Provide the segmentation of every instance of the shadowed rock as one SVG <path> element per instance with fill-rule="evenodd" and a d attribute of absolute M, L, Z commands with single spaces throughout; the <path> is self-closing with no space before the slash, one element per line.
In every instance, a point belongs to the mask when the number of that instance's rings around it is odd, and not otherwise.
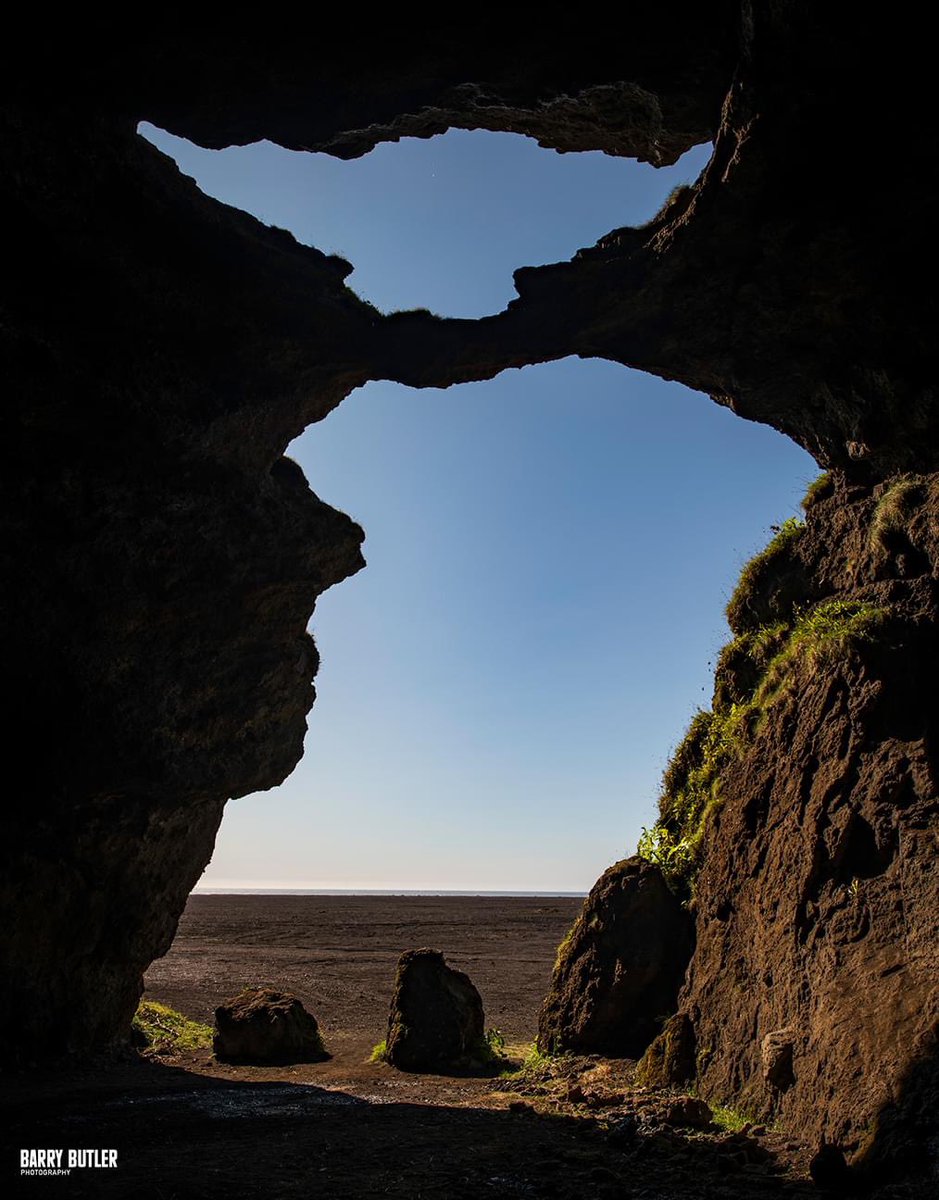
<path fill-rule="evenodd" d="M 433 1071 L 470 1066 L 485 1060 L 484 1013 L 480 994 L 467 975 L 448 966 L 439 951 L 425 948 L 404 952 L 398 963 L 390 1012 L 386 1045 L 386 1059 L 394 1066 L 407 1071 Z"/>
<path fill-rule="evenodd" d="M 657 1034 L 662 1018 L 672 1012 L 694 944 L 692 919 L 669 889 L 659 868 L 636 857 L 621 861 L 608 869 L 591 891 L 574 926 L 560 947 L 551 986 L 540 1015 L 538 1045 L 543 1052 L 573 1051 L 639 1057 Z"/>
<path fill-rule="evenodd" d="M 316 1021 L 296 996 L 267 988 L 248 988 L 215 1010 L 216 1031 L 212 1042 L 216 1056 L 225 1061 L 251 1063 L 282 1063 L 319 1061 L 327 1057 Z"/>
<path fill-rule="evenodd" d="M 658 1035 L 648 1047 L 637 1069 L 637 1082 L 646 1087 L 666 1087 L 683 1084 L 694 1078 L 696 1069 L 695 1053 L 696 1049 L 694 1030 L 691 1020 L 685 1013 L 677 1013 L 667 1021 Z"/>

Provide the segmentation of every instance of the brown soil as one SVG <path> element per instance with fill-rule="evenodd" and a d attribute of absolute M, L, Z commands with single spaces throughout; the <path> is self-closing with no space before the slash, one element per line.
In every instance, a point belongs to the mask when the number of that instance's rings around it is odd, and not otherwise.
<path fill-rule="evenodd" d="M 478 1197 L 757 1197 L 811 1195 L 800 1147 L 769 1132 L 743 1136 L 670 1127 L 666 1099 L 632 1088 L 633 1063 L 571 1058 L 512 1078 L 405 1074 L 368 1061 L 368 1052 L 383 1035 L 396 958 L 407 946 L 436 945 L 478 984 L 487 1008 L 487 1023 L 503 1028 L 516 1062 L 532 1040 L 557 945 L 581 905 L 573 899 L 302 897 L 203 897 L 191 899 L 171 952 L 147 975 L 147 995 L 206 1021 L 219 1000 L 254 982 L 295 990 L 316 1015 L 333 1056 L 328 1062 L 275 1068 L 217 1064 L 209 1050 L 66 1071 L 35 1071 L 7 1077 L 3 1088 L 6 1161 L 22 1194 L 171 1200 L 189 1197 L 445 1198 Z M 34 1147 L 116 1147 L 118 1170 L 76 1170 L 67 1178 L 19 1178 L 19 1149 Z"/>

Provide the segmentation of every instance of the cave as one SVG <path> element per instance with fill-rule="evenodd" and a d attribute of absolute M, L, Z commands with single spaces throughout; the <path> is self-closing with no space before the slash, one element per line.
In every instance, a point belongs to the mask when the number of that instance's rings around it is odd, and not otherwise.
<path fill-rule="evenodd" d="M 104 1051 L 125 1043 L 145 968 L 168 947 L 187 896 L 209 858 L 225 800 L 278 784 L 298 762 L 319 656 L 306 628 L 317 595 L 362 567 L 361 529 L 318 497 L 285 452 L 292 439 L 370 379 L 439 388 L 570 355 L 606 359 L 687 384 L 744 418 L 770 425 L 803 446 L 831 476 L 831 489 L 806 511 L 806 532 L 779 567 L 806 603 L 866 603 L 884 613 L 884 634 L 848 657 L 816 655 L 798 690 L 768 711 L 754 747 L 728 770 L 725 803 L 708 830 L 696 897 L 697 945 L 680 999 L 707 1054 L 699 1086 L 872 1165 L 929 1142 L 937 1092 L 935 663 L 937 620 L 935 333 L 929 263 L 936 195 L 929 76 L 907 29 L 794 2 L 759 8 L 720 1 L 685 12 L 631 12 L 625 45 L 575 14 L 535 28 L 509 18 L 366 29 L 335 18 L 314 28 L 204 29 L 167 23 L 141 37 L 91 16 L 63 26 L 6 49 L 2 197 L 8 235 L 2 339 L 10 418 L 5 473 L 5 655 L 11 687 L 8 744 L 31 749 L 26 798 L 12 802 L 5 845 L 2 1057 L 9 1062 Z M 566 262 L 516 271 L 516 298 L 499 314 L 475 320 L 379 313 L 344 286 L 352 266 L 206 197 L 136 133 L 143 121 L 210 148 L 260 141 L 354 158 L 383 141 L 459 128 L 515 131 L 558 151 L 599 150 L 664 166 L 706 141 L 715 147 L 705 171 L 644 226 L 617 228 Z M 794 1026 L 793 1084 L 777 1096 L 759 1073 L 759 1040 Z"/>

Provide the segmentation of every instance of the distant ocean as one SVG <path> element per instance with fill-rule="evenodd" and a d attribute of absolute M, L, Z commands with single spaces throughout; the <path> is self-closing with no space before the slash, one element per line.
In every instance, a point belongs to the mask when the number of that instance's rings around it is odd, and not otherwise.
<path fill-rule="evenodd" d="M 226 888 L 196 887 L 192 895 L 282 895 L 396 897 L 445 897 L 560 898 L 584 898 L 587 893 L 574 891 L 497 891 L 475 890 L 424 890 L 402 889 L 391 890 L 371 889 L 305 889 L 251 888 Z"/>

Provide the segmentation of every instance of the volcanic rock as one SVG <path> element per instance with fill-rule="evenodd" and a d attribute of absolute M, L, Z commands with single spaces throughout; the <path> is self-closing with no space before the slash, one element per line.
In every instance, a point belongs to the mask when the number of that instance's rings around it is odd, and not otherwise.
<path fill-rule="evenodd" d="M 215 1010 L 215 1031 L 213 1045 L 216 1056 L 223 1061 L 266 1064 L 319 1061 L 327 1057 L 315 1019 L 294 995 L 267 988 L 247 988 Z"/>
<path fill-rule="evenodd" d="M 791 1086 L 794 1082 L 793 1067 L 793 1031 L 788 1028 L 771 1032 L 764 1037 L 761 1044 L 761 1056 L 763 1076 L 765 1081 L 781 1091 Z"/>
<path fill-rule="evenodd" d="M 406 951 L 399 959 L 389 1017 L 385 1056 L 392 1065 L 406 1071 L 443 1071 L 477 1064 L 485 1059 L 484 1011 L 480 994 L 467 975 L 448 966 L 441 952 L 424 948 Z"/>
<path fill-rule="evenodd" d="M 939 475 L 917 483 L 915 503 L 894 503 L 911 482 L 904 476 L 867 489 L 835 472 L 833 494 L 810 506 L 792 554 L 792 570 L 810 584 L 809 600 L 791 615 L 804 640 L 776 669 L 774 690 L 762 695 L 758 717 L 741 734 L 718 779 L 720 801 L 706 823 L 695 890 L 697 944 L 679 1006 L 695 1016 L 700 1090 L 762 1120 L 776 1122 L 811 1145 L 823 1142 L 850 1162 L 909 1167 L 936 1135 L 939 1097 L 939 877 L 935 855 L 939 810 L 939 711 L 935 674 L 939 643 Z M 917 572 L 884 552 L 881 531 L 886 522 L 902 523 L 904 536 L 917 550 Z"/>
<path fill-rule="evenodd" d="M 559 950 L 550 989 L 539 1018 L 538 1046 L 545 1053 L 568 1051 L 640 1057 L 659 1030 L 663 1017 L 674 1011 L 677 997 L 694 944 L 692 919 L 669 888 L 659 868 L 639 858 L 626 859 L 609 868 L 590 892 L 582 911 Z"/>
<path fill-rule="evenodd" d="M 660 1088 L 684 1084 L 696 1076 L 696 1045 L 693 1025 L 687 1014 L 682 1012 L 671 1016 L 646 1051 L 637 1068 L 637 1082 L 646 1087 Z"/>

